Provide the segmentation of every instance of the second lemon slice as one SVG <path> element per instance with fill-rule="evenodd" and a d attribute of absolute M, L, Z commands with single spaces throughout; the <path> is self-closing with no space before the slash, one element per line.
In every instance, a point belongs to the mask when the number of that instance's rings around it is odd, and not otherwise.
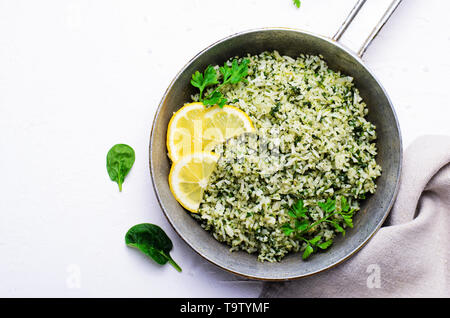
<path fill-rule="evenodd" d="M 169 176 L 169 186 L 175 198 L 183 207 L 192 212 L 197 212 L 203 196 L 203 193 L 207 186 L 209 177 L 215 167 L 216 163 L 219 158 L 219 155 L 208 152 L 197 152 L 183 157 L 178 161 L 172 165 Z"/>

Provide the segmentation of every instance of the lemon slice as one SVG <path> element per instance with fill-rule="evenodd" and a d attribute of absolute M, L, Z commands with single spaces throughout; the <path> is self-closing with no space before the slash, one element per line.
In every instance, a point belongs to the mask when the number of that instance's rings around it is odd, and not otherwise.
<path fill-rule="evenodd" d="M 213 171 L 219 158 L 219 155 L 209 152 L 197 152 L 184 156 L 172 165 L 169 175 L 169 186 L 176 200 L 185 208 L 191 212 L 196 213 L 199 207 L 203 196 L 203 193 L 207 186 L 209 177 Z"/>
<path fill-rule="evenodd" d="M 175 162 L 185 155 L 195 152 L 202 152 L 202 145 L 203 117 L 206 111 L 205 106 L 201 103 L 191 103 L 185 105 L 174 114 L 169 122 L 167 134 L 167 144 L 168 154 L 171 160 Z"/>
<path fill-rule="evenodd" d="M 242 111 L 235 107 L 226 105 L 222 108 L 215 106 L 207 109 L 202 103 L 191 103 L 185 105 L 173 115 L 168 125 L 167 138 L 167 143 L 168 155 L 173 162 L 176 162 L 185 156 L 196 152 L 211 151 L 215 145 L 225 141 L 227 139 L 245 132 L 253 131 L 254 129 L 250 118 Z"/>
<path fill-rule="evenodd" d="M 254 131 L 254 127 L 251 120 L 246 113 L 233 106 L 226 105 L 222 108 L 215 106 L 211 108 L 205 113 L 203 121 L 203 150 L 207 151 L 211 151 L 214 146 L 232 137 L 237 136 L 243 133 Z"/>

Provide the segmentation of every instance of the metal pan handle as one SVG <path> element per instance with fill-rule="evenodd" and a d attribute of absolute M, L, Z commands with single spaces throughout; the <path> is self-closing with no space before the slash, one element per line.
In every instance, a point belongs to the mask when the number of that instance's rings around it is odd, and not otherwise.
<path fill-rule="evenodd" d="M 377 35 L 382 28 L 386 23 L 396 9 L 398 7 L 402 0 L 395 0 L 391 2 L 391 3 L 380 20 L 377 24 L 364 42 L 358 50 L 356 54 L 360 57 L 362 57 L 368 47 L 373 40 Z M 338 41 L 345 32 L 367 0 L 358 0 L 358 1 L 353 8 L 349 14 L 346 19 L 336 33 L 332 38 L 334 41 Z"/>

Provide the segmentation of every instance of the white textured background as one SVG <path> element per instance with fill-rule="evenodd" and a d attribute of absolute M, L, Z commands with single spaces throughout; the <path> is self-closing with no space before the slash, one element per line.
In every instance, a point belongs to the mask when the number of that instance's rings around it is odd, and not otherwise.
<path fill-rule="evenodd" d="M 260 282 L 238 280 L 235 276 L 219 270 L 202 259 L 177 237 L 161 212 L 153 192 L 148 167 L 148 146 L 151 123 L 158 103 L 170 81 L 187 61 L 207 45 L 235 32 L 257 27 L 272 26 L 295 27 L 330 36 L 337 30 L 356 0 L 302 0 L 302 9 L 296 9 L 290 0 L 128 0 L 50 1 L 0 0 L 0 262 L 0 296 L 67 297 L 228 297 L 258 296 Z M 383 84 L 392 99 L 399 118 L 405 147 L 418 136 L 425 134 L 450 134 L 450 92 L 449 86 L 450 63 L 450 2 L 443 0 L 404 0 L 389 22 L 369 48 L 364 59 Z M 125 246 L 124 236 L 129 227 L 140 222 L 158 223 L 174 241 L 173 258 L 184 268 L 181 275 L 169 266 L 160 267 L 136 251 Z M 136 163 L 125 181 L 123 193 L 119 193 L 116 184 L 109 180 L 105 167 L 105 156 L 111 146 L 119 141 L 131 145 L 136 151 Z M 388 0 L 369 0 L 355 24 L 342 39 L 347 46 L 356 47 L 375 24 Z"/>

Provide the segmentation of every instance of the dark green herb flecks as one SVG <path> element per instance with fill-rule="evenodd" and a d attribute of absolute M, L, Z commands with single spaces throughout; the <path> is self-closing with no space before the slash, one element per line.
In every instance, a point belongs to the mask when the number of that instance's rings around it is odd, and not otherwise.
<path fill-rule="evenodd" d="M 181 272 L 182 270 L 176 262 L 171 257 L 169 253 L 173 247 L 172 241 L 160 227 L 156 225 L 148 223 L 143 223 L 131 227 L 126 234 L 125 238 L 125 242 L 128 246 L 136 248 L 159 264 L 163 265 L 169 262 L 177 271 Z"/>
<path fill-rule="evenodd" d="M 125 144 L 116 144 L 108 151 L 107 156 L 107 163 L 106 161 L 107 171 L 111 180 L 117 182 L 119 187 L 119 191 L 122 191 L 122 185 L 126 176 L 127 176 L 135 161 L 135 153 L 133 149 L 129 146 Z"/>
<path fill-rule="evenodd" d="M 281 104 L 280 102 L 277 102 L 274 107 L 271 108 L 270 114 L 273 116 L 275 116 L 276 113 L 280 110 Z"/>

